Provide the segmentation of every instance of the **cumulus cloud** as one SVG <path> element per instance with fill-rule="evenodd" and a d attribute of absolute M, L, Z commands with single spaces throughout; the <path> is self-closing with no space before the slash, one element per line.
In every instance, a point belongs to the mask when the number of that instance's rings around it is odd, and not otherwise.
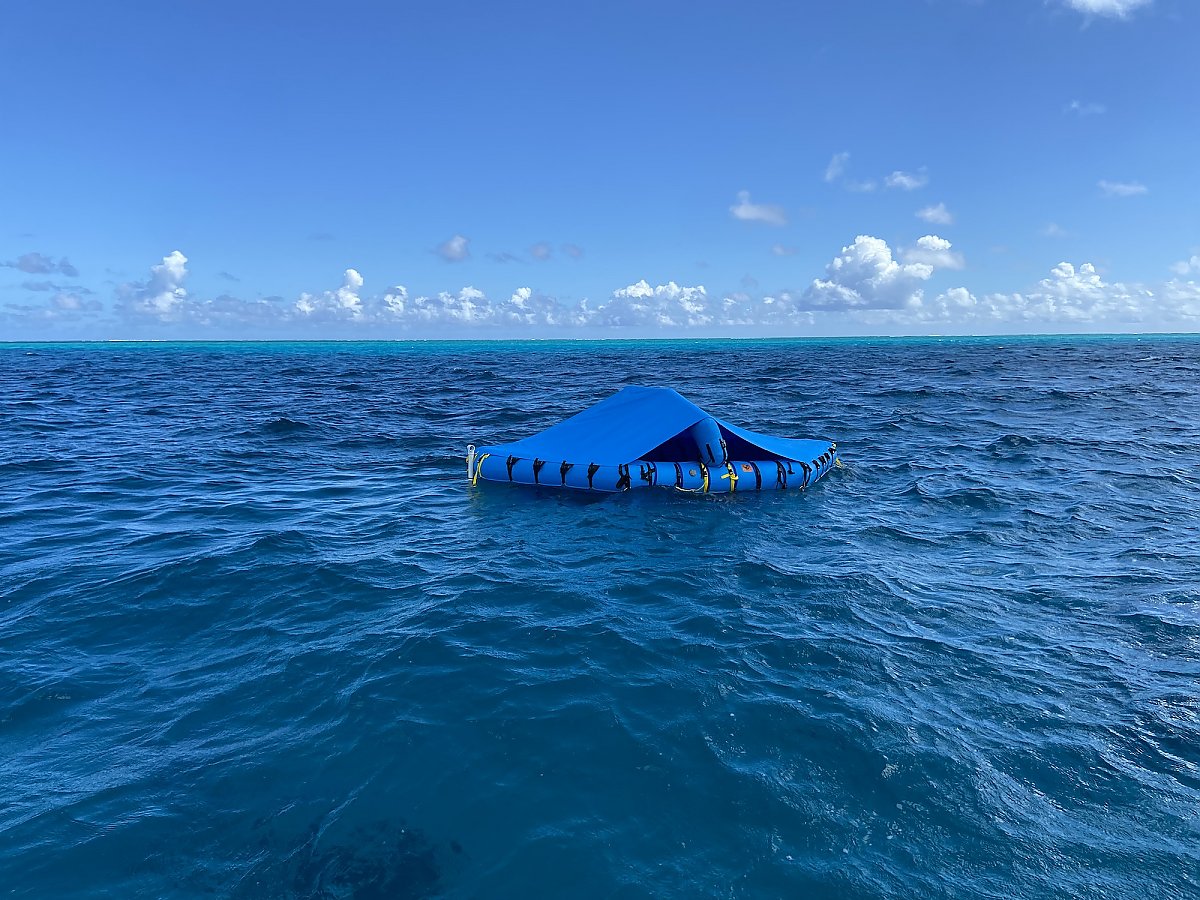
<path fill-rule="evenodd" d="M 1195 274 L 1200 274 L 1200 255 L 1193 255 L 1189 259 L 1180 261 L 1173 264 L 1170 268 L 1173 273 L 1179 276 L 1185 276 Z"/>
<path fill-rule="evenodd" d="M 344 271 L 342 286 L 334 290 L 316 294 L 302 293 L 294 306 L 298 314 L 306 318 L 347 318 L 351 320 L 360 320 L 364 318 L 364 305 L 359 293 L 365 281 L 357 270 L 351 268 Z"/>
<path fill-rule="evenodd" d="M 30 252 L 22 255 L 14 261 L 0 263 L 0 267 L 13 268 L 29 274 L 53 274 L 57 273 L 72 277 L 78 277 L 79 273 L 76 267 L 70 263 L 66 257 L 56 259 L 38 252 Z"/>
<path fill-rule="evenodd" d="M 1051 270 L 1050 276 L 1040 281 L 1036 289 L 1026 294 L 993 294 L 983 298 L 985 312 L 992 317 L 1018 322 L 1034 321 L 1083 324 L 1110 321 L 1132 322 L 1140 320 L 1152 306 L 1154 296 L 1144 288 L 1117 283 L 1105 283 L 1094 265 L 1086 262 L 1076 266 L 1069 262 L 1061 262 Z"/>
<path fill-rule="evenodd" d="M 161 263 L 152 267 L 146 280 L 121 284 L 116 291 L 115 312 L 128 322 L 141 324 L 176 325 L 185 324 L 205 327 L 222 324 L 239 327 L 274 324 L 285 320 L 295 310 L 281 311 L 281 305 L 268 299 L 246 300 L 228 295 L 220 295 L 214 298 L 199 298 L 191 295 L 183 285 L 188 276 L 188 258 L 177 250 L 164 257 Z M 90 308 L 98 309 L 100 305 L 96 304 Z"/>
<path fill-rule="evenodd" d="M 663 327 L 694 327 L 712 324 L 713 318 L 706 289 L 702 286 L 686 287 L 671 281 L 653 288 L 644 279 L 615 291 L 610 300 L 595 311 L 597 324 L 608 325 L 649 325 Z"/>
<path fill-rule="evenodd" d="M 739 291 L 713 294 L 703 285 L 638 280 L 596 300 L 564 301 L 522 285 L 506 295 L 492 296 L 472 286 L 428 295 L 413 294 L 401 284 L 379 293 L 365 293 L 363 276 L 355 269 L 346 269 L 338 287 L 300 294 L 294 301 L 193 296 L 186 288 L 189 260 L 177 250 L 151 268 L 145 280 L 120 286 L 114 311 L 129 323 L 142 326 L 195 326 L 186 333 L 200 337 L 210 325 L 248 334 L 401 334 L 426 335 L 540 333 L 605 333 L 625 328 L 654 332 L 726 333 L 745 327 L 771 333 L 894 331 L 906 333 L 1168 328 L 1188 331 L 1200 324 L 1200 284 L 1188 277 L 1200 274 L 1200 258 L 1194 255 L 1172 267 L 1176 277 L 1155 287 L 1109 280 L 1090 262 L 1061 262 L 1029 289 L 1010 293 L 976 293 L 959 284 L 932 295 L 929 288 L 933 276 L 962 269 L 963 257 L 946 238 L 931 234 L 898 249 L 877 236 L 861 235 L 842 248 L 807 287 L 761 293 L 755 279 L 744 279 Z M 39 304 L 8 304 L 0 310 L 4 322 L 47 323 L 96 319 L 103 306 L 94 296 L 52 286 Z"/>
<path fill-rule="evenodd" d="M 1073 100 L 1064 108 L 1064 112 L 1070 113 L 1083 118 L 1091 116 L 1106 114 L 1106 107 L 1102 104 L 1094 102 L 1084 102 L 1077 100 Z"/>
<path fill-rule="evenodd" d="M 928 264 L 934 268 L 951 269 L 958 270 L 964 268 L 965 262 L 962 254 L 953 250 L 951 242 L 943 238 L 933 235 L 920 237 L 913 247 L 906 248 L 902 254 L 904 261 L 908 263 Z"/>
<path fill-rule="evenodd" d="M 826 266 L 826 278 L 814 279 L 806 294 L 815 306 L 844 309 L 867 308 L 896 308 L 919 304 L 922 294 L 920 283 L 932 277 L 935 266 L 927 262 L 902 263 L 896 260 L 889 245 L 883 239 L 861 234 Z"/>
<path fill-rule="evenodd" d="M 1154 328 L 1166 323 L 1173 327 L 1190 328 L 1200 322 L 1200 285 L 1191 282 L 1172 281 L 1153 289 L 1142 285 L 1105 281 L 1093 263 L 1060 262 L 1031 290 L 1025 292 L 988 294 L 977 297 L 965 288 L 954 288 L 915 309 L 907 321 L 908 326 L 953 327 L 958 330 L 1005 331 Z"/>
<path fill-rule="evenodd" d="M 189 259 L 176 249 L 162 259 L 161 263 L 151 268 L 147 281 L 126 283 L 118 289 L 118 309 L 128 315 L 143 316 L 165 322 L 177 321 L 182 318 L 188 294 L 183 284 L 188 274 L 186 266 Z"/>
<path fill-rule="evenodd" d="M 1115 18 L 1123 18 L 1140 8 L 1150 5 L 1153 0 L 1064 0 L 1067 6 L 1079 12 L 1089 15 L 1101 16 Z"/>
<path fill-rule="evenodd" d="M 931 224 L 950 225 L 954 223 L 954 217 L 942 201 L 935 206 L 927 206 L 920 209 L 915 213 L 917 217 Z"/>
<path fill-rule="evenodd" d="M 484 294 L 470 286 L 460 289 L 457 293 L 443 292 L 433 297 L 419 296 L 411 298 L 405 286 L 396 286 L 383 297 L 383 306 L 391 320 L 429 324 L 455 323 L 460 324 L 474 324 L 489 317 L 486 311 L 488 305 Z"/>
<path fill-rule="evenodd" d="M 1028 292 L 975 294 L 965 287 L 953 287 L 931 298 L 922 289 L 935 269 L 956 267 L 949 242 L 931 235 L 916 244 L 921 253 L 905 251 L 898 262 L 884 240 L 862 235 L 828 266 L 826 279 L 815 279 L 805 299 L 829 313 L 843 312 L 845 321 L 900 330 L 1015 331 L 1062 328 L 1140 327 L 1165 322 L 1184 324 L 1200 322 L 1200 284 L 1173 280 L 1155 290 L 1143 285 L 1106 281 L 1092 263 L 1060 262 Z"/>
<path fill-rule="evenodd" d="M 914 173 L 897 170 L 888 175 L 884 180 L 885 186 L 891 189 L 899 189 L 907 191 L 915 190 L 926 186 L 929 181 L 928 175 L 922 170 Z"/>
<path fill-rule="evenodd" d="M 456 234 L 438 246 L 435 252 L 448 262 L 460 262 L 470 257 L 469 246 L 469 238 Z"/>
<path fill-rule="evenodd" d="M 824 181 L 828 183 L 833 183 L 844 174 L 850 157 L 849 152 L 841 152 L 833 155 L 833 156 L 826 168 L 824 175 Z"/>
<path fill-rule="evenodd" d="M 1140 182 L 1117 182 L 1105 180 L 1099 180 L 1098 185 L 1105 197 L 1127 197 L 1148 194 L 1148 188 Z"/>
<path fill-rule="evenodd" d="M 787 224 L 787 218 L 785 212 L 781 206 L 769 204 L 758 204 L 751 202 L 749 191 L 739 191 L 738 196 L 738 202 L 730 207 L 730 213 L 739 220 L 761 222 L 775 226 L 782 226 Z"/>

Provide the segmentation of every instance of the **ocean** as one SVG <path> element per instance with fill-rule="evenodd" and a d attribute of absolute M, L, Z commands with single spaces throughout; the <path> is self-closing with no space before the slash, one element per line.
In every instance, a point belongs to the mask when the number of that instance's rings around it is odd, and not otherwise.
<path fill-rule="evenodd" d="M 7 897 L 636 898 L 1198 898 L 1200 890 L 1200 338 L 1099 336 L 1045 338 L 454 343 L 0 344 L 0 893 Z M 723 418 L 771 434 L 834 439 L 845 464 L 810 490 L 693 497 L 664 489 L 602 496 L 466 482 L 465 447 L 529 435 L 628 384 L 668 385 Z"/>

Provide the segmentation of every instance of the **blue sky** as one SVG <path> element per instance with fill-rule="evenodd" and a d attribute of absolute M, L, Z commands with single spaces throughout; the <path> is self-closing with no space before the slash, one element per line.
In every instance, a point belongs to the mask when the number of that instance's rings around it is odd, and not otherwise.
<path fill-rule="evenodd" d="M 1192 0 L 871 0 L 855 3 L 390 4 L 68 2 L 10 3 L 0 35 L 0 173 L 0 339 L 893 334 L 1196 330 L 1200 319 L 1200 11 Z"/>

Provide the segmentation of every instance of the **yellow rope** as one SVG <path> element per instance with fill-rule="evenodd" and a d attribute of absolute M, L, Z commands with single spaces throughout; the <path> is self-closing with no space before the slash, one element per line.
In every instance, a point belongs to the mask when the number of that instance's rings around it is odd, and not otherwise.
<path fill-rule="evenodd" d="M 485 453 L 478 458 L 474 475 L 471 482 L 471 486 L 475 486 L 480 476 L 483 461 L 491 455 Z"/>

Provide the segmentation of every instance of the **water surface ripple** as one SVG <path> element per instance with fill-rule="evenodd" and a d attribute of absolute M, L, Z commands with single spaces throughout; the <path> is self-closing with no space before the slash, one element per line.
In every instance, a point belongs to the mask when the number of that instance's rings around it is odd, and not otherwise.
<path fill-rule="evenodd" d="M 1159 338 L 549 344 L 5 345 L 0 352 L 0 882 L 13 897 L 481 897 L 544 898 L 1200 897 L 1200 340 Z M 464 483 L 463 446 L 521 437 L 630 383 L 670 385 L 723 417 L 769 433 L 835 438 L 847 464 L 807 493 L 694 497 L 659 491 L 599 497 Z"/>

